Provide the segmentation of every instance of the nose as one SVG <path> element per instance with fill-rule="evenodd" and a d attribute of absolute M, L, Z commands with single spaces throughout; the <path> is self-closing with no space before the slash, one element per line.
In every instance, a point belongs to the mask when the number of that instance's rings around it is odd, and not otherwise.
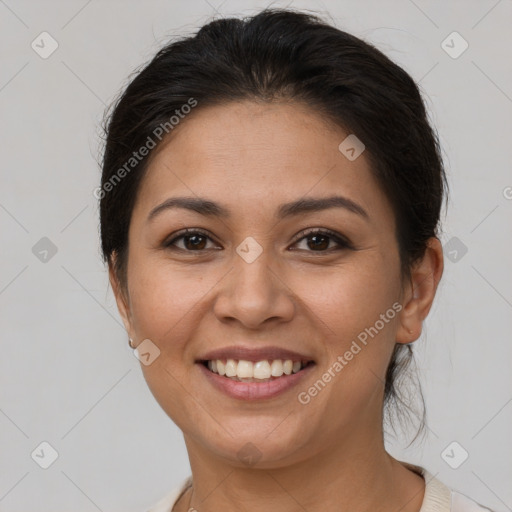
<path fill-rule="evenodd" d="M 233 258 L 233 268 L 222 282 L 222 286 L 214 304 L 214 313 L 220 321 L 238 322 L 248 329 L 257 329 L 266 323 L 277 322 L 288 322 L 294 317 L 295 303 L 292 292 L 270 251 L 264 250 L 257 259 L 249 263 L 235 252 Z"/>

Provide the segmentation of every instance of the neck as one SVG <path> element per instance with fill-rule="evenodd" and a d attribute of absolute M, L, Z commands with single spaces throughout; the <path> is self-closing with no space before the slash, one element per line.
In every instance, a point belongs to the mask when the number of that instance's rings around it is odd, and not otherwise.
<path fill-rule="evenodd" d="M 330 510 L 357 512 L 400 510 L 404 512 L 419 512 L 423 500 L 425 484 L 423 478 L 406 468 L 385 451 L 382 436 L 369 437 L 364 429 L 331 445 L 325 451 L 319 451 L 285 466 L 269 463 L 246 467 L 220 458 L 185 436 L 193 478 L 193 490 L 184 498 L 188 505 L 183 510 L 195 509 L 200 512 L 224 511 L 229 512 L 242 510 L 253 512 L 264 510 L 270 512 L 290 512 L 302 509 L 311 512 Z"/>

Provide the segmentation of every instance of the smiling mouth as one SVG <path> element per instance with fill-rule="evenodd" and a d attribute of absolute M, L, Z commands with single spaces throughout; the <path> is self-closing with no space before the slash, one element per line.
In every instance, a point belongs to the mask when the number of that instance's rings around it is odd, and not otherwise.
<path fill-rule="evenodd" d="M 294 361 L 290 359 L 282 360 L 283 359 L 265 360 L 254 362 L 246 360 L 226 359 L 217 359 L 215 360 L 203 360 L 198 362 L 207 368 L 210 372 L 238 382 L 252 382 L 261 383 L 279 379 L 294 374 L 298 373 L 307 367 L 314 365 L 314 361 L 310 360 Z"/>

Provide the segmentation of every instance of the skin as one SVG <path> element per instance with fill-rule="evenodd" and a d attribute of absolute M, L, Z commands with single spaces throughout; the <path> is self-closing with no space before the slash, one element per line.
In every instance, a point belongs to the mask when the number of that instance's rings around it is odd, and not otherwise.
<path fill-rule="evenodd" d="M 424 495 L 425 481 L 385 452 L 382 423 L 382 405 L 386 370 L 395 343 L 409 343 L 419 338 L 423 321 L 429 312 L 443 268 L 442 248 L 438 238 L 430 238 L 424 258 L 412 268 L 411 281 L 402 281 L 393 210 L 372 175 L 365 153 L 350 162 L 337 148 L 348 134 L 327 122 L 306 106 L 296 103 L 261 104 L 244 100 L 214 107 L 199 107 L 175 128 L 168 140 L 153 151 L 147 174 L 142 183 L 130 222 L 127 286 L 124 290 L 110 266 L 110 279 L 122 319 L 135 346 L 148 337 L 162 352 L 149 366 L 140 364 L 149 387 L 164 411 L 183 431 L 193 476 L 193 488 L 184 494 L 173 510 L 224 511 L 323 511 L 327 510 L 419 512 Z M 253 347 L 276 345 L 310 355 L 317 363 L 312 373 L 299 386 L 277 397 L 255 403 L 232 399 L 211 386 L 194 361 L 207 351 L 238 343 Z M 403 308 L 306 406 L 297 401 L 297 393 L 307 390 L 350 346 L 357 335 L 373 324 L 397 301 Z M 335 192 L 357 202 L 368 214 L 368 219 L 340 207 L 278 220 L 274 216 L 280 204 L 303 198 L 331 196 Z M 231 213 L 230 219 L 218 219 L 180 208 L 166 210 L 149 222 L 146 217 L 154 206 L 173 196 L 203 197 L 224 205 Z M 353 247 L 339 247 L 332 237 L 319 250 L 310 237 L 296 237 L 305 228 L 329 229 L 349 239 Z M 182 228 L 203 228 L 211 238 L 200 238 L 200 254 L 186 238 L 175 241 L 175 250 L 163 244 Z M 234 250 L 249 235 L 261 245 L 263 253 L 249 264 Z M 236 453 L 249 442 L 256 446 L 262 457 L 252 467 L 239 460 Z"/>

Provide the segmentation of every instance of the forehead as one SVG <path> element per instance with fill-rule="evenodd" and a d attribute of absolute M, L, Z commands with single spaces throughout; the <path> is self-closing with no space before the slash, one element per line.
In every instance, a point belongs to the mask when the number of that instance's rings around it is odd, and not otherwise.
<path fill-rule="evenodd" d="M 138 208 L 147 212 L 156 204 L 173 195 L 181 195 L 206 197 L 236 207 L 257 203 L 260 209 L 273 208 L 275 204 L 294 200 L 308 195 L 327 196 L 337 192 L 349 197 L 377 216 L 389 213 L 389 206 L 370 170 L 365 153 L 351 161 L 340 151 L 339 146 L 350 134 L 324 119 L 308 106 L 298 103 L 257 103 L 245 101 L 202 108 L 198 106 L 169 136 L 151 155 L 147 173 L 139 192 Z"/>

